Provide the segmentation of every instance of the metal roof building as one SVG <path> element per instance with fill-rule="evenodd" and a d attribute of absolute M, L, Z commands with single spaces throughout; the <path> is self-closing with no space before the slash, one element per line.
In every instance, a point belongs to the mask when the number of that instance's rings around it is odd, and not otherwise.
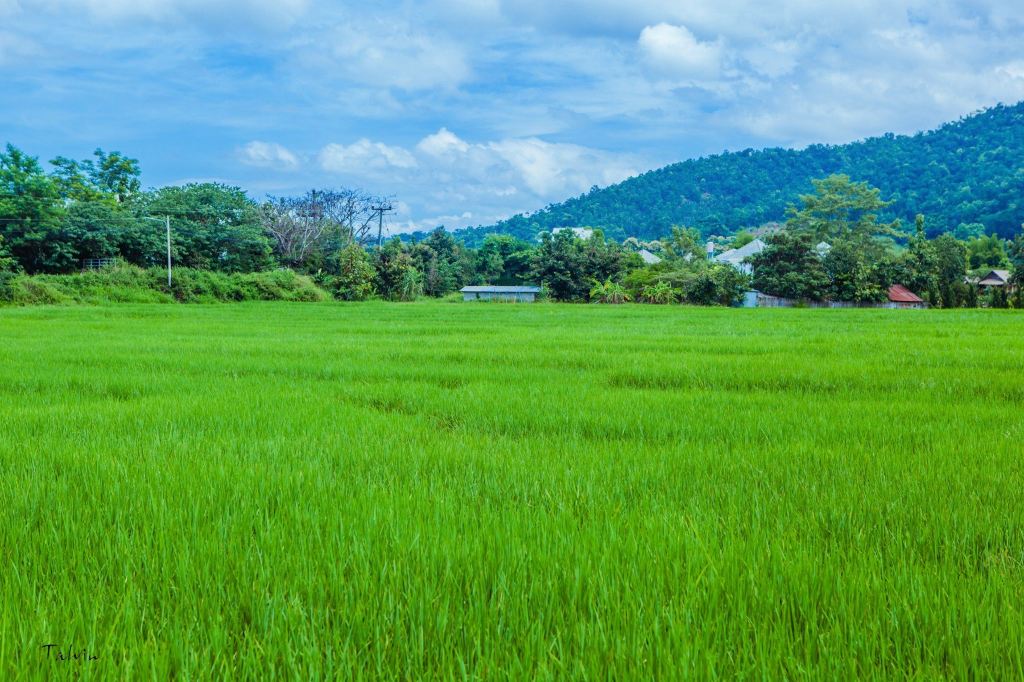
<path fill-rule="evenodd" d="M 646 249 L 640 249 L 638 253 L 643 262 L 648 265 L 653 265 L 661 262 L 663 260 L 661 258 L 650 251 Z"/>
<path fill-rule="evenodd" d="M 478 300 L 508 302 L 534 302 L 541 289 L 535 286 L 502 286 L 466 286 L 459 291 L 463 294 L 464 301 L 474 301 Z"/>
<path fill-rule="evenodd" d="M 1003 287 L 1007 285 L 1010 279 L 1010 272 L 1007 270 L 991 270 L 977 282 L 979 286 L 988 287 Z"/>
<path fill-rule="evenodd" d="M 927 307 L 925 301 L 905 287 L 898 284 L 893 284 L 888 290 L 887 295 L 890 307 L 909 308 L 922 308 Z"/>
<path fill-rule="evenodd" d="M 745 262 L 747 258 L 763 251 L 767 247 L 766 243 L 759 239 L 755 239 L 740 248 L 727 251 L 714 257 L 715 262 L 728 264 L 741 271 L 747 274 L 752 274 L 752 266 L 747 262 Z"/>

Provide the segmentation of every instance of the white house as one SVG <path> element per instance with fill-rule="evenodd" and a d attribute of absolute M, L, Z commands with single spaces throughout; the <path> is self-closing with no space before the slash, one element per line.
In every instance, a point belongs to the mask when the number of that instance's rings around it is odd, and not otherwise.
<path fill-rule="evenodd" d="M 573 228 L 561 227 L 559 228 L 553 228 L 551 231 L 552 235 L 556 234 L 564 230 L 571 230 L 575 236 L 583 240 L 589 240 L 593 235 L 594 230 L 591 228 Z"/>
<path fill-rule="evenodd" d="M 726 251 L 718 255 L 713 258 L 714 262 L 729 264 L 738 270 L 746 274 L 752 274 L 752 267 L 747 260 L 750 257 L 763 251 L 767 245 L 761 239 L 756 239 L 739 248 Z"/>

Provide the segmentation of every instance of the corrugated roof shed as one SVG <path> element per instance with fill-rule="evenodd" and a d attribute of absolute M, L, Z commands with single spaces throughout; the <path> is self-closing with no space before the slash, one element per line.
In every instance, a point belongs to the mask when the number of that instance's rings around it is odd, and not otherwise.
<path fill-rule="evenodd" d="M 532 286 L 466 286 L 459 291 L 462 293 L 538 293 L 541 291 L 540 287 Z"/>
<path fill-rule="evenodd" d="M 896 284 L 890 287 L 888 291 L 888 299 L 890 302 L 909 303 L 924 303 L 922 299 L 902 285 Z"/>

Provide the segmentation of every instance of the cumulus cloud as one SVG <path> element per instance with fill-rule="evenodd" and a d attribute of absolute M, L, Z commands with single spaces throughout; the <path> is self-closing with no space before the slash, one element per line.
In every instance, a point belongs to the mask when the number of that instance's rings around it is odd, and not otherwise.
<path fill-rule="evenodd" d="M 326 171 L 340 173 L 352 173 L 394 169 L 411 169 L 416 167 L 417 163 L 413 155 L 401 147 L 391 146 L 363 138 L 350 145 L 332 143 L 325 146 L 320 152 L 319 159 L 321 167 Z"/>
<path fill-rule="evenodd" d="M 379 184 L 397 184 L 419 198 L 410 203 L 409 228 L 429 228 L 443 223 L 450 227 L 463 227 L 482 221 L 497 220 L 511 212 L 531 210 L 542 204 L 586 191 L 594 185 L 608 185 L 636 174 L 638 167 L 632 154 L 618 154 L 574 144 L 548 142 L 538 138 L 510 138 L 492 141 L 468 142 L 444 127 L 426 136 L 410 149 L 362 139 L 350 145 L 331 143 L 320 152 L 321 166 L 341 181 L 370 179 Z"/>
<path fill-rule="evenodd" d="M 709 80 L 718 76 L 722 58 L 720 45 L 712 43 L 699 41 L 685 26 L 678 26 L 665 23 L 660 23 L 656 25 L 645 27 L 640 34 L 638 45 L 645 58 L 659 73 L 674 78 L 694 80 Z"/>
<path fill-rule="evenodd" d="M 280 144 L 255 140 L 243 146 L 239 151 L 239 156 L 242 163 L 254 167 L 284 170 L 288 171 L 297 169 L 300 164 L 298 157 L 288 149 Z"/>
<path fill-rule="evenodd" d="M 442 127 L 439 131 L 424 138 L 417 145 L 417 149 L 424 154 L 439 158 L 452 158 L 469 150 L 469 145 L 446 128 Z"/>
<path fill-rule="evenodd" d="M 147 183 L 157 185 L 186 177 L 218 177 L 259 192 L 286 193 L 331 180 L 406 198 L 410 224 L 444 218 L 451 227 L 533 209 L 645 169 L 722 149 L 844 141 L 886 132 L 914 132 L 995 103 L 1024 100 L 1023 21 L 1019 0 L 777 0 L 632 0 L 388 0 L 360 5 L 332 0 L 0 0 L 0 76 L 13 96 L 4 101 L 4 133 L 14 142 L 39 155 L 85 155 L 99 144 L 142 158 Z M 167 139 L 178 141 L 174 155 L 167 152 Z M 290 150 L 271 140 L 288 140 Z"/>

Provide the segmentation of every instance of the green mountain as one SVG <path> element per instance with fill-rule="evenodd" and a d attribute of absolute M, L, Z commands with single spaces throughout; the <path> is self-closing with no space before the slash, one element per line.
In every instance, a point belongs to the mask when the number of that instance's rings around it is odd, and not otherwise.
<path fill-rule="evenodd" d="M 731 234 L 740 229 L 785 219 L 785 208 L 812 189 L 810 180 L 841 172 L 858 181 L 866 181 L 882 190 L 882 196 L 894 200 L 887 218 L 900 218 L 912 225 L 915 214 L 924 213 L 931 235 L 966 225 L 1008 237 L 1017 232 L 1024 221 L 1024 102 L 1011 106 L 1000 105 L 930 131 L 909 136 L 891 134 L 843 145 L 815 145 L 799 150 L 775 148 L 726 153 L 677 163 L 579 196 L 529 215 L 517 215 L 493 226 L 462 229 L 458 235 L 471 244 L 479 242 L 485 234 L 497 232 L 532 240 L 539 231 L 566 226 L 601 226 L 609 236 L 651 239 L 667 234 L 672 225 L 696 226 L 704 235 Z"/>

